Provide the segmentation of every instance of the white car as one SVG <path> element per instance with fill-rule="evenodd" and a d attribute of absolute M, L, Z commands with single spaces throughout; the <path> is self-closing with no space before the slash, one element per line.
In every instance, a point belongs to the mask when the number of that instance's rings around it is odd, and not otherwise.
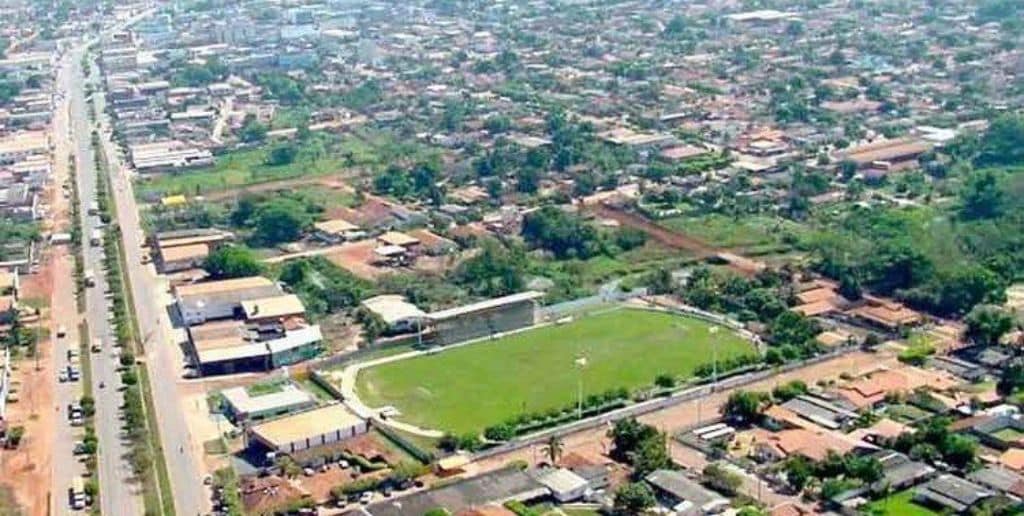
<path fill-rule="evenodd" d="M 373 491 L 366 491 L 361 495 L 359 500 L 361 504 L 368 504 L 373 501 L 374 495 Z"/>

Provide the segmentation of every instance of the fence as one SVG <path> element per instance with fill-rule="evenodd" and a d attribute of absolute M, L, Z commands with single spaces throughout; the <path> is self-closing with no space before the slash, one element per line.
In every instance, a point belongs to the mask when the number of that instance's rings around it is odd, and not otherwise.
<path fill-rule="evenodd" d="M 538 311 L 539 318 L 542 320 L 550 320 L 559 318 L 592 308 L 598 307 L 602 305 L 621 302 L 647 295 L 647 288 L 638 288 L 628 292 L 616 290 L 605 291 L 595 295 L 542 307 Z"/>
<path fill-rule="evenodd" d="M 425 464 L 433 462 L 434 458 L 433 454 L 422 449 L 418 446 L 399 434 L 389 427 L 376 419 L 370 419 L 371 425 L 404 450 L 418 460 Z"/>
<path fill-rule="evenodd" d="M 716 385 L 704 385 L 678 392 L 669 397 L 646 401 L 560 427 L 540 431 L 474 454 L 474 461 L 514 451 L 544 442 L 553 435 L 564 435 L 592 429 L 623 419 L 640 416 L 709 395 L 714 392 L 742 387 L 777 375 L 813 365 L 841 356 L 859 348 L 848 345 L 803 361 L 791 363 L 777 368 L 762 370 L 722 379 Z"/>

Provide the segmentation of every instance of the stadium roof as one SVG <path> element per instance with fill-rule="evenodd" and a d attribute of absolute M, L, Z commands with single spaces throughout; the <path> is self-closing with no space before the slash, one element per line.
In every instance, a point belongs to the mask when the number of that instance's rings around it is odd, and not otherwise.
<path fill-rule="evenodd" d="M 519 293 L 452 308 L 438 311 L 428 314 L 428 317 L 434 320 L 442 320 L 501 307 L 507 305 L 514 304 L 537 299 L 543 296 L 543 293 L 538 291 L 527 291 Z"/>

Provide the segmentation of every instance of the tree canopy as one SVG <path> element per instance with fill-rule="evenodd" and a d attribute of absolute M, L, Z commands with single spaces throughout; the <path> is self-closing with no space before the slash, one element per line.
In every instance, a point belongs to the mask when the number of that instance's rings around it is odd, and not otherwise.
<path fill-rule="evenodd" d="M 225 279 L 252 276 L 260 274 L 262 267 L 254 253 L 246 247 L 233 245 L 222 247 L 210 253 L 204 261 L 203 268 L 215 279 Z"/>

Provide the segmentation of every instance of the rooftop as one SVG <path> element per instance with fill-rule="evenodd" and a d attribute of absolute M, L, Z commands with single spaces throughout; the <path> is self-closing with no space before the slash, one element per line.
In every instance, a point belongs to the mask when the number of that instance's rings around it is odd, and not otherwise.
<path fill-rule="evenodd" d="M 477 312 L 485 311 L 507 305 L 535 300 L 545 295 L 541 292 L 537 291 L 526 291 L 510 295 L 486 300 L 479 302 L 439 311 L 427 315 L 432 319 L 437 320 L 448 319 Z"/>
<path fill-rule="evenodd" d="M 317 230 L 330 234 L 340 234 L 358 230 L 359 227 L 343 219 L 332 219 L 330 220 L 315 223 L 314 226 Z"/>
<path fill-rule="evenodd" d="M 274 296 L 242 301 L 241 305 L 247 319 L 264 318 L 271 318 L 302 314 L 305 313 L 305 308 L 300 298 L 294 294 L 283 294 Z"/>
<path fill-rule="evenodd" d="M 323 407 L 299 413 L 253 426 L 251 431 L 265 441 L 275 446 L 279 446 L 293 442 L 316 437 L 325 433 L 359 424 L 364 421 L 340 404 L 334 404 Z"/>
<path fill-rule="evenodd" d="M 209 255 L 209 247 L 205 244 L 200 243 L 171 247 L 161 247 L 161 257 L 166 262 L 173 262 L 177 261 L 204 258 Z"/>
<path fill-rule="evenodd" d="M 277 288 L 273 281 L 261 276 L 248 277 L 206 282 L 194 284 L 176 286 L 175 291 L 179 297 L 194 296 L 198 296 L 269 287 Z"/>
<path fill-rule="evenodd" d="M 522 500 L 534 498 L 548 493 L 547 489 L 518 468 L 506 468 L 470 478 L 442 487 L 372 504 L 364 509 L 372 516 L 402 516 L 423 514 L 438 507 L 443 507 L 453 514 L 457 514 L 464 510 L 513 499 Z"/>
<path fill-rule="evenodd" d="M 404 320 L 422 318 L 426 316 L 424 312 L 400 295 L 381 295 L 367 299 L 362 302 L 362 306 L 379 317 L 388 325 L 392 325 Z"/>
<path fill-rule="evenodd" d="M 235 387 L 223 390 L 221 394 L 232 407 L 235 412 L 242 413 L 259 413 L 283 409 L 303 405 L 315 403 L 315 398 L 310 394 L 289 383 L 279 386 L 279 390 L 262 394 L 252 395 L 247 387 Z"/>

